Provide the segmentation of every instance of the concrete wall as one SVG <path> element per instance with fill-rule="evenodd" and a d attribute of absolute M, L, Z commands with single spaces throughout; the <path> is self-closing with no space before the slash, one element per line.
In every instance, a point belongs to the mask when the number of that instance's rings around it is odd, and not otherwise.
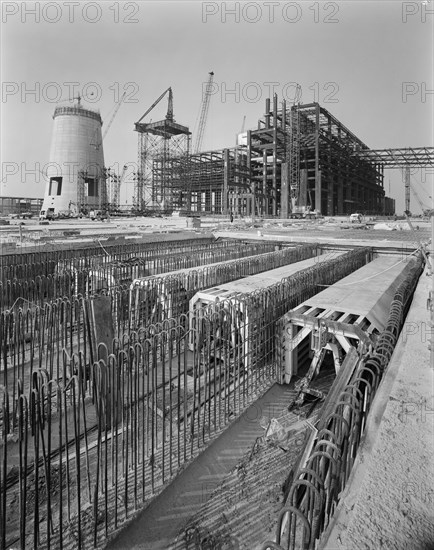
<path fill-rule="evenodd" d="M 62 107 L 57 107 L 53 116 L 54 120 L 49 166 L 47 170 L 47 180 L 42 210 L 54 208 L 55 213 L 69 210 L 71 203 L 79 203 L 98 208 L 106 200 L 102 192 L 104 180 L 104 160 L 101 130 L 102 122 L 99 113 L 84 108 L 77 102 L 74 106 Z M 89 188 L 84 183 L 85 178 L 94 178 L 98 183 L 98 196 L 89 196 Z M 55 183 L 50 184 L 51 178 L 62 178 L 61 190 Z M 80 181 L 84 193 L 79 193 Z"/>

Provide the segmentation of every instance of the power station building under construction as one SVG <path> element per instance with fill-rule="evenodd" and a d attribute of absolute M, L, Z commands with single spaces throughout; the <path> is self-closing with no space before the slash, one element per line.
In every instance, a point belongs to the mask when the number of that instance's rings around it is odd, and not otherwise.
<path fill-rule="evenodd" d="M 139 133 L 139 168 L 135 189 L 135 202 L 138 209 L 156 208 L 168 211 L 176 209 L 203 214 L 233 214 L 251 216 L 286 218 L 292 213 L 313 210 L 328 216 L 358 212 L 369 214 L 393 214 L 395 200 L 384 196 L 384 166 L 366 155 L 371 150 L 328 111 L 317 103 L 287 106 L 285 99 L 279 105 L 278 96 L 266 100 L 264 116 L 259 120 L 256 128 L 239 135 L 235 147 L 209 151 L 190 151 L 190 133 L 188 128 L 174 122 L 172 100 L 170 94 L 168 113 L 165 120 L 149 124 L 137 123 L 135 128 Z"/>
<path fill-rule="evenodd" d="M 408 215 L 405 223 L 349 223 L 335 218 L 310 222 L 310 211 L 331 215 L 387 212 L 390 205 L 383 190 L 383 166 L 405 169 L 406 212 L 410 189 L 409 166 L 434 167 L 434 148 L 371 150 L 318 103 L 287 106 L 276 97 L 266 101 L 265 113 L 255 129 L 242 132 L 235 147 L 211 151 L 201 150 L 202 123 L 193 143 L 190 129 L 174 120 L 172 91 L 169 87 L 134 125 L 139 137 L 139 165 L 135 170 L 135 212 L 179 212 L 203 218 L 204 225 L 180 218 L 61 223 L 3 228 L 7 244 L 0 256 L 0 549 L 121 549 L 184 550 L 200 548 L 283 550 L 347 548 L 434 548 L 431 498 L 416 498 L 418 486 L 434 495 L 432 423 L 423 421 L 432 386 L 434 305 L 433 278 L 434 218 L 431 233 L 425 220 L 414 227 Z M 101 209 L 117 202 L 125 172 L 115 180 L 104 162 L 102 144 L 119 106 L 101 133 L 101 116 L 77 102 L 56 108 L 46 194 L 42 211 Z M 149 121 L 148 114 L 168 94 L 166 119 Z M 5 205 L 29 216 L 34 202 L 10 200 Z M 301 223 L 281 223 L 295 214 L 305 218 Z M 246 216 L 233 224 L 233 215 Z"/>
<path fill-rule="evenodd" d="M 384 165 L 375 157 L 369 156 L 370 149 L 319 103 L 288 105 L 285 100 L 279 103 L 277 95 L 266 100 L 265 111 L 256 128 L 238 135 L 236 146 L 204 152 L 199 149 L 201 139 L 197 140 L 192 151 L 190 129 L 174 121 L 172 89 L 168 88 L 134 126 L 139 138 L 137 171 L 134 175 L 134 210 L 138 213 L 179 211 L 186 214 L 255 216 L 286 219 L 293 214 L 314 211 L 327 216 L 346 215 L 356 212 L 367 214 L 395 214 L 395 200 L 384 196 Z M 103 139 L 113 119 L 108 124 L 105 134 L 101 134 L 102 121 L 99 112 L 82 106 L 79 97 L 73 105 L 57 107 L 53 115 L 54 125 L 42 214 L 47 216 L 65 211 L 86 213 L 94 208 L 116 210 L 119 206 L 120 187 L 125 174 L 114 176 L 104 166 Z M 168 91 L 169 106 L 165 120 L 151 122 L 142 121 Z"/>

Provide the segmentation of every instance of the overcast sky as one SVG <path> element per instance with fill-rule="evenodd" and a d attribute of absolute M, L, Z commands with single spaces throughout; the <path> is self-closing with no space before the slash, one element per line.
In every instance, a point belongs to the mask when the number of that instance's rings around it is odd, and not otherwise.
<path fill-rule="evenodd" d="M 433 146 L 434 91 L 433 70 L 433 42 L 434 2 L 368 1 L 316 2 L 310 1 L 294 2 L 111 2 L 2 2 L 2 195 L 43 196 L 45 179 L 38 172 L 48 161 L 54 111 L 57 101 L 70 99 L 77 91 L 88 99 L 82 103 L 99 108 L 106 125 L 122 92 L 127 91 L 126 101 L 121 106 L 104 142 L 105 166 L 120 166 L 137 161 L 137 133 L 133 131 L 134 124 L 168 86 L 173 88 L 175 120 L 193 129 L 199 114 L 203 87 L 211 70 L 216 74 L 203 147 L 209 149 L 233 146 L 246 116 L 246 129 L 255 127 L 264 110 L 265 98 L 274 91 L 292 101 L 296 82 L 301 86 L 303 103 L 318 101 L 371 148 Z M 404 192 L 401 174 L 393 170 L 386 172 L 385 191 L 397 200 L 397 210 L 403 211 Z M 432 176 L 418 170 L 411 179 L 422 201 L 430 203 Z M 158 120 L 164 118 L 168 104 L 165 98 L 146 119 Z M 133 183 L 128 181 L 122 194 L 122 202 L 133 196 Z M 412 196 L 412 211 L 419 210 Z"/>

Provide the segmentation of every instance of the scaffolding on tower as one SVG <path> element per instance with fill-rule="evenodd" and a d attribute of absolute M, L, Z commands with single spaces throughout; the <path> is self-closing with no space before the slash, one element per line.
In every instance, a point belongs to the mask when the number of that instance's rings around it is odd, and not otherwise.
<path fill-rule="evenodd" d="M 78 173 L 77 197 L 77 199 L 78 209 L 81 210 L 86 207 L 85 190 L 85 184 L 87 177 L 87 172 L 84 170 L 79 170 Z"/>
<path fill-rule="evenodd" d="M 135 211 L 142 212 L 149 210 L 164 212 L 189 208 L 190 193 L 188 187 L 188 169 L 191 135 L 189 128 L 175 122 L 173 115 L 173 100 L 172 89 L 168 88 L 153 104 L 144 114 L 135 125 L 135 129 L 138 133 L 138 171 L 135 181 L 134 202 Z M 149 123 L 141 122 L 162 99 L 168 92 L 168 110 L 164 120 Z"/>

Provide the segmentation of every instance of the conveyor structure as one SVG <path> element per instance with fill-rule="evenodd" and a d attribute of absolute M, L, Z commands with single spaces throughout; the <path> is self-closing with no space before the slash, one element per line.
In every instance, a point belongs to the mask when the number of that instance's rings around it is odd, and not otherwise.
<path fill-rule="evenodd" d="M 279 282 L 283 279 L 289 277 L 295 273 L 319 263 L 341 256 L 344 252 L 328 252 L 315 257 L 271 270 L 263 273 L 257 274 L 230 282 L 211 288 L 197 292 L 190 302 L 190 311 L 216 302 L 233 299 L 244 294 L 248 294 L 260 289 L 264 289 Z"/>
<path fill-rule="evenodd" d="M 363 466 L 366 455 L 361 454 L 361 446 L 369 427 L 369 419 L 375 412 L 375 404 L 381 396 L 377 394 L 382 384 L 387 384 L 385 373 L 389 369 L 392 355 L 398 351 L 396 347 L 419 278 L 423 271 L 425 262 L 422 252 L 416 252 L 409 258 L 385 261 L 381 258 L 345 279 L 315 297 L 315 305 L 328 306 L 328 311 L 336 310 L 345 315 L 356 314 L 359 325 L 364 323 L 369 339 L 375 340 L 373 349 L 360 355 L 356 347 L 357 341 L 351 333 L 351 325 L 342 327 L 340 333 L 332 320 L 327 328 L 328 332 L 335 330 L 336 334 L 352 343 L 323 403 L 318 417 L 307 436 L 295 462 L 290 465 L 284 488 L 283 504 L 280 508 L 274 539 L 262 543 L 261 550 L 306 549 L 328 548 L 328 533 L 336 524 L 336 513 L 340 506 L 348 507 L 348 485 L 355 469 Z M 358 299 L 349 289 L 357 285 L 348 283 L 358 283 L 357 292 L 364 295 Z M 291 320 L 292 311 L 287 319 L 283 318 L 285 330 Z M 297 411 L 298 415 L 309 414 L 306 407 Z M 291 343 L 290 334 L 286 334 L 286 342 Z M 359 339 L 359 348 L 366 347 Z M 377 334 L 378 327 L 383 327 L 381 333 Z M 294 412 L 289 412 L 288 416 L 294 418 Z M 309 304 L 309 300 L 296 310 Z M 345 305 L 346 314 L 342 309 Z"/>
<path fill-rule="evenodd" d="M 154 256 L 143 257 L 140 254 L 120 259 L 113 257 L 108 253 L 104 256 L 90 259 L 83 257 L 75 258 L 73 264 L 68 260 L 59 260 L 55 269 L 55 275 L 70 275 L 74 285 L 75 294 L 81 293 L 86 296 L 97 293 L 106 292 L 117 287 L 128 287 L 132 280 L 136 280 L 141 277 L 151 277 L 152 274 L 181 268 L 186 269 L 203 265 L 215 260 L 226 261 L 269 252 L 275 249 L 276 245 L 270 242 L 253 242 L 247 243 L 232 241 L 215 241 L 208 244 L 202 244 L 198 242 L 196 246 L 190 246 L 188 250 L 181 250 L 170 253 L 161 254 L 157 252 Z"/>
<path fill-rule="evenodd" d="M 311 387 L 311 383 L 320 370 L 322 365 L 332 361 L 337 375 L 351 349 L 359 356 L 372 352 L 378 337 L 385 328 L 391 305 L 396 289 L 405 277 L 411 263 L 411 256 L 404 258 L 400 256 L 383 256 L 377 258 L 328 288 L 289 311 L 279 322 L 278 338 L 281 338 L 279 349 L 280 353 L 278 379 L 280 383 L 289 383 L 298 372 L 299 363 L 308 353 L 310 365 L 306 375 L 296 383 L 297 395 L 292 406 L 302 405 L 307 393 L 317 398 L 323 398 L 322 393 Z"/>
<path fill-rule="evenodd" d="M 294 262 L 314 257 L 319 253 L 319 247 L 313 244 L 285 246 L 282 250 L 282 244 L 274 245 L 275 251 L 262 253 L 258 245 L 258 253 L 247 256 L 247 243 L 244 247 L 244 257 L 208 264 L 198 265 L 168 272 L 134 279 L 130 286 L 129 306 L 130 314 L 130 326 L 137 329 L 144 324 L 158 322 L 188 312 L 188 301 L 197 291 L 217 283 L 224 283 L 241 278 L 242 280 L 249 275 L 260 273 L 274 267 L 286 266 Z"/>
<path fill-rule="evenodd" d="M 244 357 L 244 367 L 248 367 L 253 357 L 251 347 L 252 334 L 257 331 L 257 322 L 258 312 L 249 310 L 254 302 L 243 300 L 245 296 L 260 292 L 265 293 L 283 281 L 287 281 L 295 274 L 321 264 L 338 258 L 344 254 L 343 252 L 329 252 L 324 254 L 275 269 L 233 281 L 197 292 L 190 301 L 189 311 L 190 333 L 190 350 L 195 346 L 195 326 L 202 313 L 219 305 L 228 312 L 227 318 L 231 324 L 230 329 L 226 328 L 225 333 L 230 335 L 229 349 L 236 350 Z M 280 302 L 277 297 L 276 308 Z M 260 347 L 259 341 L 255 344 Z M 266 316 L 264 311 L 264 322 Z"/>

